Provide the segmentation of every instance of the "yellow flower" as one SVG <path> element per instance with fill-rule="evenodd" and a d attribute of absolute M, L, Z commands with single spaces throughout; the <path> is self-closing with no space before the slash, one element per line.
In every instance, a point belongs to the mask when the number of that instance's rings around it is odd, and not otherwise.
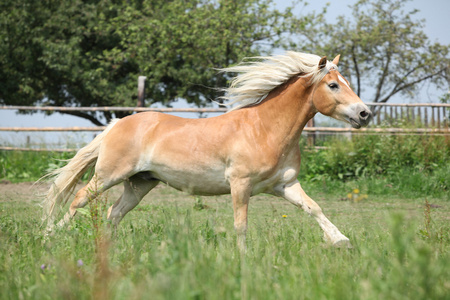
<path fill-rule="evenodd" d="M 353 193 L 358 194 L 359 194 L 360 190 L 359 192 L 359 189 L 355 189 L 354 188 Z"/>
<path fill-rule="evenodd" d="M 347 194 L 347 198 L 350 199 L 354 198 L 353 197 L 353 195 L 354 194 L 351 193 Z"/>
<path fill-rule="evenodd" d="M 287 218 L 287 215 L 282 215 L 283 218 Z"/>

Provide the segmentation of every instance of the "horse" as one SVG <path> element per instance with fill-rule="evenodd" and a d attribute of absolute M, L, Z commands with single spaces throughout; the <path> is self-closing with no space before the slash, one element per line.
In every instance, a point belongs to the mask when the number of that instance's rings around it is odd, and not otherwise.
<path fill-rule="evenodd" d="M 245 249 L 249 200 L 251 196 L 261 193 L 271 194 L 285 199 L 313 216 L 323 230 L 325 241 L 337 247 L 351 247 L 350 242 L 324 214 L 318 204 L 306 194 L 298 180 L 301 158 L 299 144 L 302 131 L 308 121 L 318 113 L 349 123 L 354 128 L 359 128 L 368 124 L 372 114 L 370 110 L 352 90 L 349 83 L 338 71 L 339 54 L 333 61 L 327 61 L 327 57 L 290 51 L 280 55 L 253 58 L 221 71 L 237 74 L 225 90 L 224 100 L 233 107 L 223 115 L 208 118 L 188 119 L 156 112 L 144 112 L 114 120 L 93 141 L 83 148 L 63 167 L 52 173 L 54 181 L 44 199 L 44 218 L 47 222 L 47 233 L 54 230 L 58 206 L 62 207 L 73 193 L 76 184 L 87 170 L 94 167 L 94 177 L 76 193 L 68 211 L 56 226 L 64 226 L 76 215 L 77 211 L 99 194 L 120 183 L 124 186 L 123 195 L 108 209 L 107 218 L 115 228 L 125 215 L 136 206 L 148 192 L 162 182 L 176 189 L 195 195 L 208 195 L 231 194 L 238 248 Z"/>

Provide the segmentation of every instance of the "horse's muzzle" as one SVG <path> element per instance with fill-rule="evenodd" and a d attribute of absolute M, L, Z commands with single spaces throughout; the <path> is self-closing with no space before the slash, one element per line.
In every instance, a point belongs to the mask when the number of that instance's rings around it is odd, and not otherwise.
<path fill-rule="evenodd" d="M 363 104 L 358 104 L 354 109 L 352 116 L 349 116 L 349 121 L 352 127 L 358 129 L 367 126 L 370 121 L 372 118 L 372 113 L 368 108 L 367 106 Z"/>

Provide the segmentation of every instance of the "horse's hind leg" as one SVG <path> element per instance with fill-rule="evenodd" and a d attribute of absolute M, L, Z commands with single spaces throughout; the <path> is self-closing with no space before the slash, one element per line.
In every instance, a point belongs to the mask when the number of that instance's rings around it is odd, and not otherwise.
<path fill-rule="evenodd" d="M 69 208 L 69 212 L 66 213 L 63 218 L 59 221 L 57 225 L 61 227 L 67 224 L 76 214 L 78 208 L 82 208 L 88 204 L 91 200 L 95 199 L 98 195 L 102 193 L 119 182 L 110 182 L 106 184 L 99 179 L 97 175 L 93 175 L 95 176 L 88 182 L 88 184 L 77 192 L 74 199 L 71 204 Z"/>
<path fill-rule="evenodd" d="M 122 195 L 115 204 L 111 206 L 108 211 L 108 220 L 111 220 L 114 229 L 118 224 L 126 214 L 136 206 L 148 192 L 156 186 L 160 182 L 157 180 L 148 180 L 144 178 L 137 174 L 124 181 L 124 191 Z"/>

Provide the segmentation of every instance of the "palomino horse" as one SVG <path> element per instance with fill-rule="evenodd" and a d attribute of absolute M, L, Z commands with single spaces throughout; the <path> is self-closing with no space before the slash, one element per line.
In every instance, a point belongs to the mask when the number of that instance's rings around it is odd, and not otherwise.
<path fill-rule="evenodd" d="M 234 222 L 240 248 L 245 248 L 249 198 L 259 193 L 266 193 L 282 197 L 304 210 L 315 218 L 324 232 L 326 240 L 336 246 L 350 246 L 349 240 L 326 218 L 321 209 L 303 190 L 298 180 L 300 161 L 299 139 L 304 126 L 317 112 L 351 124 L 355 129 L 367 125 L 371 116 L 370 110 L 351 89 L 348 82 L 337 70 L 339 56 L 331 62 L 316 55 L 288 52 L 284 55 L 263 58 L 223 70 L 238 73 L 226 91 L 226 99 L 237 106 L 224 115 L 201 119 L 187 119 L 154 112 L 139 113 L 113 122 L 89 144 L 78 151 L 66 166 L 54 172 L 55 179 L 44 201 L 45 218 L 48 222 L 47 230 L 51 232 L 55 221 L 55 206 L 66 203 L 79 179 L 90 167 L 95 166 L 95 177 L 83 188 L 77 192 L 69 210 L 57 225 L 64 226 L 76 213 L 78 208 L 84 207 L 93 197 L 119 183 L 124 182 L 124 194 L 108 209 L 108 219 L 116 226 L 127 213 L 137 205 L 146 194 L 160 182 L 191 194 L 206 195 L 232 194 Z"/>

